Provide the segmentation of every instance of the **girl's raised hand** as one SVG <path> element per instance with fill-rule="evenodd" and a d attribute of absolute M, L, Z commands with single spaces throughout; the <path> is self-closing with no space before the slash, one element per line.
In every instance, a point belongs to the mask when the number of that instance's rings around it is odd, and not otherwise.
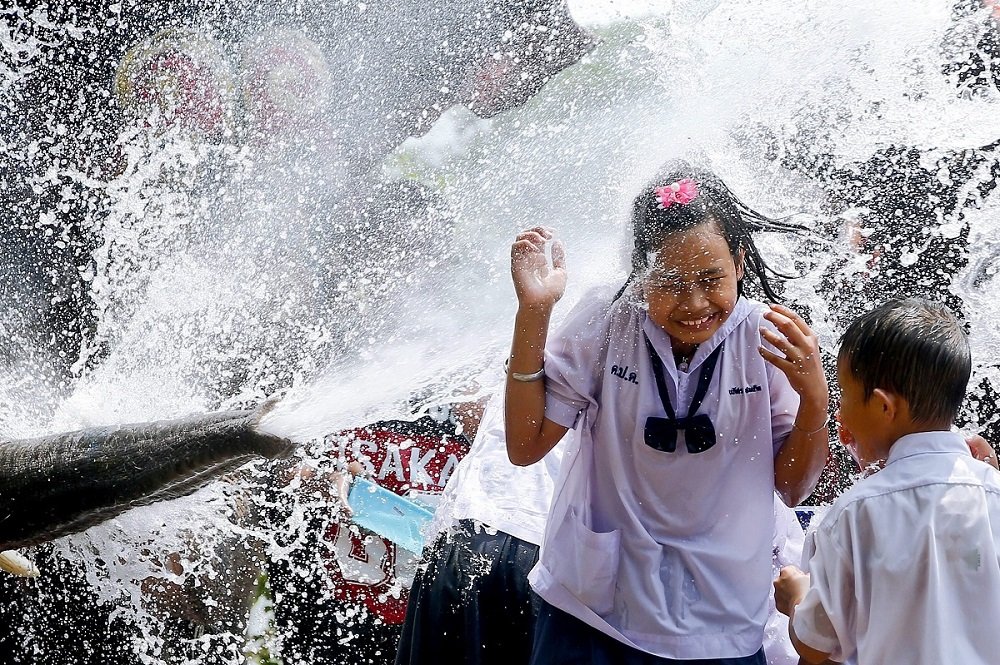
<path fill-rule="evenodd" d="M 554 237 L 552 230 L 546 227 L 535 227 L 524 231 L 517 236 L 511 248 L 511 271 L 515 289 L 520 306 L 531 308 L 551 308 L 564 294 L 566 283 L 565 255 L 562 243 Z M 552 241 L 552 264 L 550 267 L 544 251 L 545 243 Z"/>
<path fill-rule="evenodd" d="M 792 388 L 798 393 L 803 400 L 822 407 L 825 413 L 829 397 L 827 383 L 821 360 L 818 338 L 802 318 L 788 308 L 781 305 L 771 304 L 771 311 L 765 313 L 763 317 L 775 325 L 777 332 L 761 327 L 761 336 L 780 351 L 780 355 L 762 346 L 759 350 L 762 356 L 786 375 Z"/>

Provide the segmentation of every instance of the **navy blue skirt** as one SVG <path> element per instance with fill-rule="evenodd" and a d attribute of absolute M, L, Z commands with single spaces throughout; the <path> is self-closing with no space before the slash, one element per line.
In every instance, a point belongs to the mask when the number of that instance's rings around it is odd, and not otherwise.
<path fill-rule="evenodd" d="M 395 665 L 526 665 L 531 654 L 535 618 L 541 600 L 530 589 L 526 576 L 538 559 L 538 547 L 501 531 L 485 530 L 482 525 L 471 520 L 461 520 L 456 528 L 444 534 L 426 554 L 411 589 Z"/>

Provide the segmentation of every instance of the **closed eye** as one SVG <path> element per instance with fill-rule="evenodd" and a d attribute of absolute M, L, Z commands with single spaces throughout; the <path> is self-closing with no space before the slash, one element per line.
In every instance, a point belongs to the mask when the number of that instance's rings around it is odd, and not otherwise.
<path fill-rule="evenodd" d="M 655 277 L 650 279 L 651 286 L 671 290 L 681 290 L 684 286 L 681 280 L 674 278 L 659 278 Z"/>
<path fill-rule="evenodd" d="M 681 293 L 686 291 L 696 285 L 701 288 L 706 289 L 716 288 L 723 284 L 726 276 L 727 275 L 715 275 L 702 277 L 689 281 L 675 277 L 652 276 L 648 278 L 648 285 L 652 288 L 665 290 L 674 293 Z"/>

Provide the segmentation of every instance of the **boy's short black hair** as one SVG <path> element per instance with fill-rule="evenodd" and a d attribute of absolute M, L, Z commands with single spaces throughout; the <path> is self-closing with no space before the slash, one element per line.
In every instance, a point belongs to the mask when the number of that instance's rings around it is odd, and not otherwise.
<path fill-rule="evenodd" d="M 922 423 L 953 421 L 963 402 L 971 373 L 971 354 L 967 338 L 956 316 L 946 306 L 921 298 L 894 299 L 856 319 L 841 337 L 838 361 L 846 363 L 852 375 L 862 384 L 866 401 L 876 389 L 883 389 L 901 396 L 907 401 L 914 421 Z"/>

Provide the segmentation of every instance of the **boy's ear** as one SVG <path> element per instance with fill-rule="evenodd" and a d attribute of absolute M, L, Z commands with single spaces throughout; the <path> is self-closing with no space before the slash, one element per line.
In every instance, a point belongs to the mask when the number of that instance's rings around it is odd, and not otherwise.
<path fill-rule="evenodd" d="M 886 422 L 892 422 L 901 414 L 902 398 L 894 393 L 878 388 L 873 391 L 871 399 L 875 400 L 875 405 L 878 411 L 885 418 Z"/>

